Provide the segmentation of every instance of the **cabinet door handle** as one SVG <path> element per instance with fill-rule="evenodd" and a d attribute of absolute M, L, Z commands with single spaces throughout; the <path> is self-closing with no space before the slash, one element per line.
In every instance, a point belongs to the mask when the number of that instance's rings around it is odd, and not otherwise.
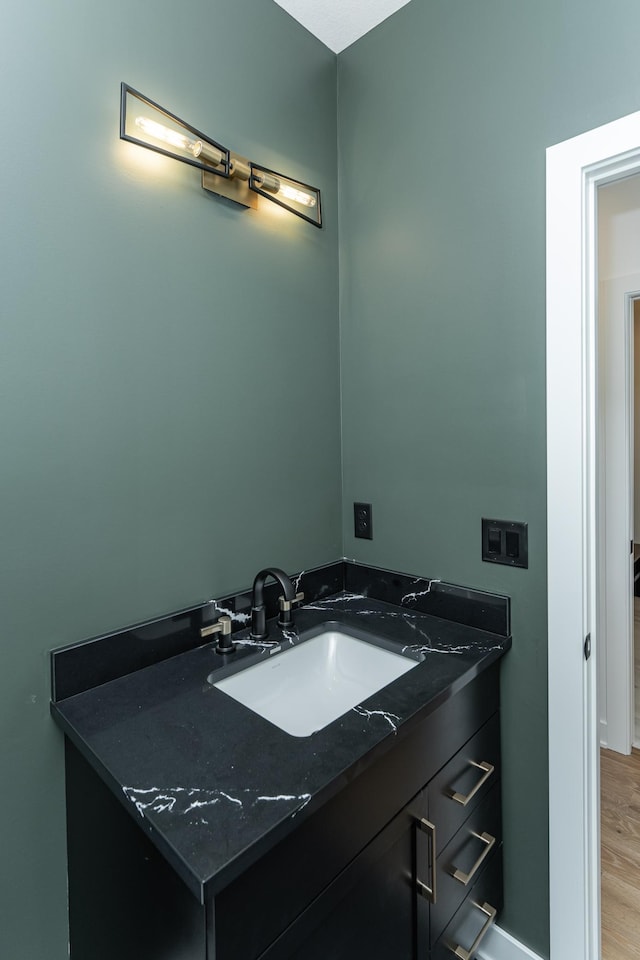
<path fill-rule="evenodd" d="M 495 767 L 486 761 L 477 762 L 473 761 L 469 761 L 470 765 L 484 771 L 483 774 L 470 792 L 466 795 L 456 792 L 451 794 L 451 798 L 465 807 L 494 772 Z"/>
<path fill-rule="evenodd" d="M 465 874 L 461 869 L 456 869 L 453 873 L 454 878 L 466 886 L 474 876 L 492 849 L 496 842 L 496 838 L 485 832 L 478 834 L 472 831 L 472 835 L 481 841 L 485 846 L 477 860 L 469 872 Z"/>
<path fill-rule="evenodd" d="M 431 888 L 426 884 L 416 877 L 416 883 L 418 892 L 432 904 L 436 904 L 436 826 L 425 818 L 416 818 L 416 824 L 419 829 L 428 835 L 430 842 L 430 861 L 428 865 L 430 869 L 432 883 Z"/>
<path fill-rule="evenodd" d="M 455 946 L 449 946 L 449 948 L 459 960 L 471 960 L 479 947 L 482 940 L 495 919 L 497 912 L 498 911 L 486 902 L 482 904 L 473 903 L 479 910 L 487 916 L 486 920 L 469 950 L 467 950 L 460 945 Z"/>

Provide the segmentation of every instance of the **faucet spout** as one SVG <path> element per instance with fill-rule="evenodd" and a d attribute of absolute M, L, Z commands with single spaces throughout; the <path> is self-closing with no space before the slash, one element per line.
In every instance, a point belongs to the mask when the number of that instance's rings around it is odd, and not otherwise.
<path fill-rule="evenodd" d="M 295 589 L 289 577 L 281 569 L 272 567 L 263 569 L 257 574 L 253 583 L 250 638 L 254 640 L 265 640 L 268 636 L 268 631 L 266 625 L 266 610 L 264 602 L 264 587 L 267 580 L 271 577 L 278 582 L 283 592 L 285 600 L 290 603 L 296 599 Z"/>

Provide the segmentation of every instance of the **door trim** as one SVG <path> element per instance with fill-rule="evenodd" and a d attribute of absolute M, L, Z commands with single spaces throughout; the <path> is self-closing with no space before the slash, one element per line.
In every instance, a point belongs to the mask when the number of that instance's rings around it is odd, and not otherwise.
<path fill-rule="evenodd" d="M 600 949 L 599 834 L 599 785 L 597 688 L 598 603 L 596 443 L 597 439 L 596 320 L 596 187 L 640 171 L 640 113 L 636 113 L 547 149 L 547 457 L 549 788 L 550 872 L 550 943 L 552 960 L 574 957 L 584 960 L 598 960 Z M 583 646 L 586 634 L 591 632 L 594 654 L 585 663 Z"/>

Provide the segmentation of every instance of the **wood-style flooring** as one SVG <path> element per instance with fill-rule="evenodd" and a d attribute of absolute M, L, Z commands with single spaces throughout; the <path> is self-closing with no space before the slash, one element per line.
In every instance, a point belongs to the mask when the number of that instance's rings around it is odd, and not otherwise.
<path fill-rule="evenodd" d="M 635 711 L 634 716 L 634 745 L 640 747 L 640 597 L 634 597 L 634 700 L 635 702 L 634 707 Z"/>
<path fill-rule="evenodd" d="M 640 960 L 640 750 L 634 748 L 630 757 L 603 749 L 601 753 L 601 882 L 602 960 Z"/>
<path fill-rule="evenodd" d="M 601 750 L 601 892 L 602 960 L 640 960 L 640 749 L 634 748 L 630 757 L 606 749 Z M 635 746 L 640 746 L 640 598 L 634 597 L 634 642 Z M 636 545 L 636 556 L 640 548 Z"/>

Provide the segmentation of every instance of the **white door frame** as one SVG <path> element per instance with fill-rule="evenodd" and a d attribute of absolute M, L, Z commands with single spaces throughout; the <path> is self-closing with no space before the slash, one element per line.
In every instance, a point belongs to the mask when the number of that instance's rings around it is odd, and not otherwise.
<path fill-rule="evenodd" d="M 599 781 L 596 653 L 597 649 L 598 523 L 596 469 L 597 462 L 596 289 L 596 190 L 599 185 L 640 171 L 640 113 L 634 114 L 547 149 L 547 423 L 549 735 L 550 939 L 552 960 L 598 960 L 600 952 L 599 833 Z M 590 632 L 594 649 L 590 660 L 584 660 L 583 644 Z"/>

